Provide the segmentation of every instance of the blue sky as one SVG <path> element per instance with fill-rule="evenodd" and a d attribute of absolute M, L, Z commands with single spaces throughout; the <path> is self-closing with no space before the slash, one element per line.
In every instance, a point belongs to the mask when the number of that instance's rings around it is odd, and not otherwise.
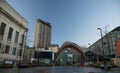
<path fill-rule="evenodd" d="M 105 27 L 108 26 L 107 30 L 110 31 L 116 27 L 120 25 L 120 0 L 7 0 L 9 4 L 25 18 L 28 20 L 29 24 L 29 31 L 28 33 L 32 40 L 34 41 L 35 22 L 37 18 L 38 19 L 39 18 L 45 21 L 50 23 L 52 27 L 52 34 L 51 43 L 53 44 L 57 44 L 60 46 L 66 41 L 70 41 L 74 42 L 79 45 L 83 45 L 88 46 L 88 42 L 92 44 L 100 38 L 100 34 L 97 30 L 98 27 L 102 28 L 104 30 Z M 30 46 L 34 46 L 32 42 Z"/>

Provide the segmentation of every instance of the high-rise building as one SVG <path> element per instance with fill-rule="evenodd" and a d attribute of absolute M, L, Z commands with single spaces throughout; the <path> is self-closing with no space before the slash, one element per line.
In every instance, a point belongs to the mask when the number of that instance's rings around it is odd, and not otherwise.
<path fill-rule="evenodd" d="M 51 27 L 50 23 L 46 22 L 42 21 L 44 20 L 38 19 L 36 21 L 35 37 L 34 38 L 34 46 L 35 50 L 39 50 L 37 49 L 42 48 L 48 49 L 49 46 L 50 48 L 51 40 Z"/>
<path fill-rule="evenodd" d="M 0 0 L 0 61 L 10 60 L 12 61 L 16 61 L 21 59 L 22 61 L 23 57 L 22 57 L 23 55 L 24 47 L 25 45 L 26 33 L 28 30 L 28 21 L 24 18 L 14 9 L 5 1 L 7 0 Z"/>

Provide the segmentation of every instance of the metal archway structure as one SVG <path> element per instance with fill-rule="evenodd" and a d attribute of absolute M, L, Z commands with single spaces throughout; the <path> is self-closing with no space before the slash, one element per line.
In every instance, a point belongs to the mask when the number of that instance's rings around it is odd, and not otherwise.
<path fill-rule="evenodd" d="M 80 53 L 81 53 L 82 56 L 85 61 L 86 59 L 86 55 L 85 54 L 80 47 L 80 46 L 72 42 L 66 41 L 68 42 L 63 43 L 63 44 L 56 54 L 55 57 L 55 61 L 56 61 L 60 53 L 67 48 L 72 48 L 76 50 Z"/>

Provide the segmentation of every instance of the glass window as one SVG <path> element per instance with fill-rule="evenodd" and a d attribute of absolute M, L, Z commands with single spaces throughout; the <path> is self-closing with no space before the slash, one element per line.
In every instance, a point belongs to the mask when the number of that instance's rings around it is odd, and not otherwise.
<path fill-rule="evenodd" d="M 22 39 L 21 43 L 21 47 L 23 45 L 24 39 L 24 35 L 23 33 L 22 37 L 21 41 Z"/>
<path fill-rule="evenodd" d="M 0 48 L 1 50 L 2 43 L 0 43 Z"/>
<path fill-rule="evenodd" d="M 18 40 L 19 32 L 17 30 L 15 36 L 15 41 L 13 42 L 18 42 Z"/>
<path fill-rule="evenodd" d="M 10 46 L 6 45 L 5 52 L 6 54 L 10 54 L 9 53 Z"/>
<path fill-rule="evenodd" d="M 6 26 L 6 24 L 2 22 L 0 28 L 0 36 L 1 38 L 4 34 Z"/>
<path fill-rule="evenodd" d="M 22 56 L 22 49 L 20 49 L 19 52 L 19 56 Z"/>
<path fill-rule="evenodd" d="M 10 27 L 9 29 L 8 36 L 8 40 L 10 40 L 11 41 L 13 30 L 14 29 Z"/>
<path fill-rule="evenodd" d="M 14 46 L 12 53 L 12 55 L 16 55 L 16 48 Z"/>

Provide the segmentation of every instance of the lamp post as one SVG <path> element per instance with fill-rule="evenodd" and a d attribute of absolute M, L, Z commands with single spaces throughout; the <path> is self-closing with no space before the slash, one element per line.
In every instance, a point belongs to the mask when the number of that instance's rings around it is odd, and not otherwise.
<path fill-rule="evenodd" d="M 106 63 L 104 51 L 103 46 L 103 42 L 102 33 L 102 29 L 101 28 L 97 28 L 98 31 L 99 29 L 101 36 L 101 47 L 103 51 L 103 55 L 104 65 L 104 69 L 107 70 L 108 68 L 107 64 Z"/>
<path fill-rule="evenodd" d="M 25 51 L 26 45 L 26 41 L 27 35 L 26 37 L 27 31 L 25 31 L 23 32 L 24 38 L 24 42 L 23 49 L 24 47 L 23 52 L 23 60 L 25 57 Z"/>
<path fill-rule="evenodd" d="M 102 32 L 102 29 L 100 28 L 98 28 L 96 29 L 100 31 L 101 39 L 101 47 L 103 51 L 103 58 L 104 56 L 103 44 Z"/>
<path fill-rule="evenodd" d="M 92 63 L 92 55 L 91 44 L 89 43 L 87 44 L 91 47 L 89 48 L 90 50 L 90 60 Z"/>
<path fill-rule="evenodd" d="M 21 52 L 19 64 L 22 63 L 25 53 L 26 40 L 26 33 L 28 32 L 24 31 L 22 37 L 21 47 L 21 51 L 20 54 Z"/>
<path fill-rule="evenodd" d="M 91 44 L 89 42 L 88 44 L 90 47 L 90 52 L 91 50 Z"/>
<path fill-rule="evenodd" d="M 21 68 L 27 68 L 28 66 L 26 61 L 25 54 L 26 43 L 27 35 L 27 31 L 24 31 L 23 33 L 22 46 L 22 57 L 23 59 L 21 64 L 19 63 L 18 67 Z"/>

